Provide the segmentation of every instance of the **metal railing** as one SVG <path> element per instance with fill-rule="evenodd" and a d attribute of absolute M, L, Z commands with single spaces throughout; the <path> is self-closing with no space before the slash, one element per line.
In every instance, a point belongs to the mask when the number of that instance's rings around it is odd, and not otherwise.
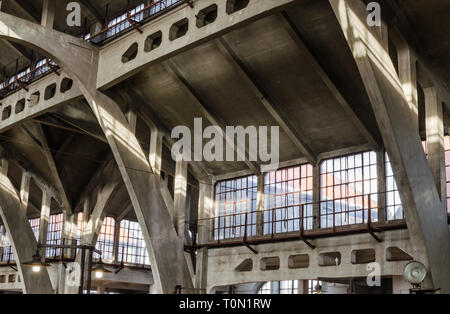
<path fill-rule="evenodd" d="M 101 45 L 110 39 L 115 38 L 132 29 L 136 29 L 142 33 L 140 26 L 151 19 L 155 18 L 175 7 L 184 3 L 192 6 L 192 0 L 159 0 L 148 5 L 139 10 L 129 10 L 123 15 L 116 18 L 108 22 L 106 27 L 99 32 L 83 39 L 97 45 Z M 30 67 L 24 71 L 31 70 L 19 77 L 18 74 L 10 77 L 2 83 L 0 85 L 0 99 L 1 99 L 20 89 L 24 89 L 28 91 L 28 85 L 34 81 L 43 77 L 51 71 L 59 69 L 58 65 L 54 62 L 48 59 L 47 59 L 46 63 L 33 69 Z M 111 22 L 120 17 L 124 16 L 123 20 L 113 24 Z M 37 64 L 43 60 L 36 63 Z"/>
<path fill-rule="evenodd" d="M 374 193 L 362 196 L 365 200 L 360 208 L 340 211 L 333 206 L 326 215 L 331 217 L 332 224 L 325 227 L 313 227 L 319 225 L 319 221 L 325 215 L 320 212 L 314 212 L 313 207 L 328 202 L 346 201 L 345 199 L 325 200 L 315 204 L 311 203 L 293 206 L 299 209 L 290 213 L 281 213 L 288 208 L 275 208 L 266 210 L 234 213 L 198 220 L 199 225 L 208 228 L 209 236 L 200 243 L 194 243 L 195 248 L 208 247 L 222 247 L 255 244 L 285 241 L 301 240 L 311 247 L 314 247 L 306 240 L 318 238 L 363 233 L 368 233 L 378 241 L 381 241 L 376 233 L 388 230 L 403 229 L 407 227 L 404 219 L 398 220 L 380 220 L 379 212 L 386 210 L 386 204 L 382 206 L 373 200 L 378 199 L 381 194 L 384 198 L 384 193 Z M 349 220 L 345 223 L 335 217 L 349 215 L 356 212 L 361 216 L 355 223 Z"/>
<path fill-rule="evenodd" d="M 132 28 L 136 29 L 140 32 L 142 32 L 139 27 L 140 26 L 151 18 L 154 18 L 175 7 L 183 3 L 187 3 L 190 4 L 190 1 L 184 0 L 159 0 L 148 5 L 139 10 L 129 10 L 123 15 L 115 19 L 123 17 L 123 20 L 119 21 L 116 23 L 109 25 L 99 32 L 91 36 L 88 40 L 96 45 L 101 44 L 108 39 L 115 37 L 118 35 L 123 33 Z"/>
<path fill-rule="evenodd" d="M 0 99 L 5 97 L 15 91 L 20 89 L 24 89 L 28 91 L 28 86 L 34 81 L 42 77 L 51 72 L 55 72 L 59 69 L 58 65 L 53 61 L 49 59 L 43 59 L 46 61 L 44 63 L 36 67 L 30 67 L 23 71 L 9 78 L 4 82 L 0 84 Z M 41 60 L 36 63 L 37 64 L 41 63 L 44 60 Z"/>

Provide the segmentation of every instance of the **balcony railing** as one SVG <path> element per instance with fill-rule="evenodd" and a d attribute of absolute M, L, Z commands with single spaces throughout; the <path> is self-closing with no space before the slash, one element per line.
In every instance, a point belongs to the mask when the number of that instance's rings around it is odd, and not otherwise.
<path fill-rule="evenodd" d="M 186 3 L 190 4 L 190 1 L 184 0 L 160 0 L 147 5 L 148 6 L 141 5 L 108 22 L 107 27 L 95 34 L 89 37 L 88 40 L 93 43 L 98 45 L 103 43 L 108 39 L 115 37 L 133 28 L 141 32 L 139 26 L 151 19 L 156 17 L 181 4 Z"/>
<path fill-rule="evenodd" d="M 15 91 L 19 89 L 24 89 L 28 91 L 28 86 L 34 81 L 40 78 L 53 71 L 57 71 L 59 68 L 57 64 L 51 60 L 47 59 L 39 61 L 34 68 L 29 67 L 25 70 L 14 76 L 9 78 L 6 82 L 0 84 L 0 99 L 5 97 Z"/>
<path fill-rule="evenodd" d="M 312 246 L 308 239 L 363 233 L 368 233 L 378 241 L 381 239 L 376 234 L 387 230 L 402 229 L 407 227 L 404 220 L 387 221 L 379 219 L 379 213 L 386 210 L 386 206 L 379 206 L 376 201 L 386 193 L 374 193 L 363 197 L 364 201 L 355 208 L 349 208 L 342 210 L 333 205 L 325 211 L 319 207 L 317 214 L 312 211 L 315 206 L 321 206 L 325 203 L 348 202 L 344 199 L 324 200 L 317 204 L 306 204 L 290 207 L 248 212 L 242 212 L 227 214 L 205 219 L 198 220 L 198 225 L 208 229 L 209 233 L 208 239 L 204 239 L 199 243 L 194 243 L 193 248 L 210 247 L 223 247 L 267 243 L 281 241 L 288 241 L 303 240 L 307 245 Z M 325 215 L 329 221 L 326 226 L 316 227 Z M 356 215 L 357 219 L 351 219 Z"/>
<path fill-rule="evenodd" d="M 145 6 L 141 5 L 108 22 L 106 27 L 99 32 L 93 35 L 86 35 L 83 39 L 97 45 L 101 45 L 110 39 L 115 38 L 132 29 L 136 29 L 140 32 L 143 32 L 140 28 L 144 23 L 170 10 L 183 3 L 186 3 L 192 7 L 192 0 L 160 0 Z M 58 66 L 52 60 L 48 60 L 45 64 L 38 66 L 31 70 L 31 67 L 9 78 L 4 82 L 0 84 L 0 99 L 1 99 L 20 89 L 28 90 L 28 85 L 34 81 L 41 78 L 47 74 L 52 70 L 58 69 Z"/>

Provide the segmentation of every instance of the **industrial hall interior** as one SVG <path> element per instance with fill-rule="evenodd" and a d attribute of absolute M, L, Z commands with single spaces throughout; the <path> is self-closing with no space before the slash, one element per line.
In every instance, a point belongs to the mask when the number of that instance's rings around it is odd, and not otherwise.
<path fill-rule="evenodd" d="M 448 27 L 450 0 L 435 0 L 0 0 L 0 294 L 189 294 L 193 295 L 286 294 L 450 294 L 450 34 Z"/>

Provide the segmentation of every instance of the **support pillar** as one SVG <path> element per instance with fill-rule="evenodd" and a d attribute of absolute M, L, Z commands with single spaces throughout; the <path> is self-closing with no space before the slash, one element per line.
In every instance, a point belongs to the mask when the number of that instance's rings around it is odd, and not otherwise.
<path fill-rule="evenodd" d="M 445 202 L 446 198 L 446 186 L 445 163 L 444 133 L 443 110 L 442 103 L 439 102 L 436 90 L 434 87 L 424 88 L 425 99 L 426 121 L 426 136 L 428 155 L 428 160 L 437 189 L 442 201 Z"/>
<path fill-rule="evenodd" d="M 192 288 L 193 284 L 189 274 L 188 267 L 184 259 L 184 252 L 179 250 L 177 234 L 167 207 L 164 202 L 160 189 L 161 185 L 160 176 L 154 173 L 149 162 L 119 105 L 109 97 L 97 89 L 96 74 L 99 55 L 99 50 L 81 39 L 52 30 L 46 28 L 5 13 L 0 12 L 0 37 L 15 40 L 26 45 L 39 47 L 57 60 L 60 66 L 75 80 L 79 82 L 81 90 L 103 130 L 112 151 L 126 187 L 146 242 L 156 286 L 158 291 L 166 293 L 173 293 L 177 284 L 187 288 Z M 71 58 L 74 54 L 78 58 Z"/>
<path fill-rule="evenodd" d="M 264 218 L 265 202 L 264 187 L 264 183 L 265 173 L 261 173 L 257 178 L 257 206 L 256 235 L 259 236 L 263 236 L 264 234 Z"/>
<path fill-rule="evenodd" d="M 22 205 L 22 207 L 25 212 L 26 213 L 28 205 L 29 195 L 30 183 L 31 175 L 27 172 L 23 172 L 22 177 L 20 191 L 20 198 Z"/>
<path fill-rule="evenodd" d="M 65 212 L 64 213 L 63 224 L 62 237 L 64 241 L 64 244 L 71 245 L 76 245 L 77 241 L 76 237 L 77 227 L 77 214 L 70 215 Z M 75 256 L 75 249 L 65 249 L 64 252 L 64 257 L 67 258 L 74 258 Z"/>
<path fill-rule="evenodd" d="M 33 273 L 31 267 L 21 264 L 32 260 L 32 256 L 36 253 L 37 244 L 36 239 L 26 216 L 24 212 L 21 208 L 20 200 L 10 180 L 6 175 L 7 161 L 3 159 L 0 174 L 0 215 L 5 227 L 12 245 L 14 249 L 18 270 L 23 283 L 23 292 L 27 294 L 51 294 L 53 291 L 47 269 L 43 269 L 40 273 Z"/>
<path fill-rule="evenodd" d="M 178 235 L 183 241 L 185 233 L 186 226 L 185 225 L 186 207 L 187 193 L 187 170 L 188 166 L 187 162 L 183 161 L 177 161 L 176 166 L 174 182 L 175 187 L 174 190 L 174 206 L 175 210 L 174 221 Z"/>
<path fill-rule="evenodd" d="M 55 14 L 56 0 L 43 0 L 43 8 L 41 21 L 41 25 L 48 28 L 52 29 L 54 25 Z"/>
<path fill-rule="evenodd" d="M 210 239 L 213 213 L 214 208 L 213 201 L 213 185 L 209 183 L 200 183 L 199 192 L 199 202 L 198 215 L 199 219 L 198 226 L 198 242 L 201 244 L 207 243 Z M 199 249 L 197 254 L 196 277 L 196 289 L 207 289 L 207 277 L 208 251 L 207 247 Z"/>
<path fill-rule="evenodd" d="M 329 0 L 353 55 L 373 108 L 386 149 L 389 154 L 393 170 L 395 174 L 404 210 L 413 249 L 412 256 L 426 265 L 435 288 L 440 288 L 442 293 L 450 293 L 450 235 L 448 229 L 447 215 L 444 210 L 433 176 L 425 156 L 418 132 L 418 127 L 411 115 L 411 108 L 405 95 L 400 81 L 395 72 L 394 66 L 384 45 L 383 40 L 374 29 L 363 23 L 367 17 L 366 7 L 362 1 L 356 0 Z"/>
<path fill-rule="evenodd" d="M 313 230 L 317 232 L 320 228 L 320 164 L 316 164 L 318 165 L 314 165 L 313 170 Z"/>
<path fill-rule="evenodd" d="M 385 158 L 385 154 L 384 149 L 380 151 L 376 152 L 377 156 L 377 179 L 378 199 L 377 197 L 378 205 L 378 222 L 382 223 L 386 221 L 386 177 Z"/>
<path fill-rule="evenodd" d="M 160 175 L 161 173 L 162 157 L 162 152 L 163 138 L 162 134 L 156 127 L 152 127 L 151 129 L 150 150 L 150 154 L 149 158 L 151 166 L 153 170 L 156 175 Z"/>
<path fill-rule="evenodd" d="M 40 223 L 39 232 L 38 243 L 42 244 L 46 244 L 47 240 L 48 226 L 50 215 L 51 196 L 47 191 L 43 191 L 41 208 Z M 45 260 L 45 253 L 46 249 L 41 247 L 40 252 L 41 257 Z"/>
<path fill-rule="evenodd" d="M 397 41 L 398 46 L 397 48 L 398 54 L 399 78 L 404 94 L 414 116 L 418 124 L 418 101 L 417 80 L 417 76 L 416 59 L 408 45 L 403 39 L 399 38 Z"/>

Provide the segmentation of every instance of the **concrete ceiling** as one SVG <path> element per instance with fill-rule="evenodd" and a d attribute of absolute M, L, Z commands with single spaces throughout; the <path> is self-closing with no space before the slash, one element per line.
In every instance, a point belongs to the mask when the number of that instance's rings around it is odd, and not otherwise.
<path fill-rule="evenodd" d="M 279 111 L 305 146 L 316 156 L 322 153 L 368 144 L 367 139 L 356 125 L 355 120 L 342 106 L 308 58 L 308 52 L 299 47 L 298 41 L 302 42 L 357 116 L 360 123 L 376 141 L 381 144 L 381 137 L 367 95 L 347 43 L 341 32 L 328 1 L 304 0 L 282 12 L 262 18 L 213 40 L 183 52 L 162 63 L 153 64 L 106 92 L 123 104 L 120 91 L 130 85 L 138 89 L 143 99 L 134 104 L 153 111 L 167 131 L 181 124 L 193 129 L 194 118 L 203 117 L 203 127 L 210 125 L 200 105 L 226 125 L 241 126 L 278 125 L 277 121 L 264 106 L 249 82 L 248 77 L 257 83 L 262 92 Z M 53 157 L 70 202 L 75 206 L 90 180 L 111 154 L 100 128 L 86 102 L 78 101 L 60 106 L 35 120 L 41 123 Z M 439 27 L 438 20 L 443 24 L 448 15 L 449 1 L 424 0 L 408 7 L 407 2 L 398 0 L 397 4 L 404 10 L 407 19 L 418 19 L 411 23 L 422 41 L 425 55 L 440 65 L 443 77 L 450 83 L 450 62 L 447 49 L 436 49 L 432 42 L 440 41 L 439 47 L 449 48 L 450 41 L 444 27 Z M 40 175 L 55 187 L 56 183 L 44 156 L 20 124 L 1 136 L 1 142 L 26 158 L 34 169 L 39 169 Z M 244 162 L 203 162 L 202 166 L 210 175 L 220 175 L 249 169 Z M 287 161 L 306 157 L 284 131 L 280 130 L 280 161 Z M 9 0 L 17 4 L 9 6 L 10 12 L 30 18 L 42 8 L 41 0 Z M 129 200 L 125 189 L 121 186 L 116 193 L 109 209 L 110 214 L 119 215 Z M 97 1 L 88 2 L 100 12 L 108 2 L 110 16 L 124 9 L 125 1 Z M 0 41 L 0 63 L 7 63 L 20 55 Z M 148 134 L 138 122 L 138 136 L 144 150 L 148 149 L 147 144 Z M 162 168 L 171 173 L 174 167 L 166 148 Z M 89 23 L 95 21 L 96 13 L 84 10 Z M 56 22 L 56 29 L 64 30 L 64 22 L 59 15 Z M 233 52 L 233 57 L 223 52 L 224 44 Z M 16 188 L 20 187 L 20 176 L 14 180 Z M 39 205 L 39 196 L 35 195 L 32 200 Z M 19 1 L 25 10 L 17 9 Z M 67 1 L 58 2 L 62 8 Z"/>

